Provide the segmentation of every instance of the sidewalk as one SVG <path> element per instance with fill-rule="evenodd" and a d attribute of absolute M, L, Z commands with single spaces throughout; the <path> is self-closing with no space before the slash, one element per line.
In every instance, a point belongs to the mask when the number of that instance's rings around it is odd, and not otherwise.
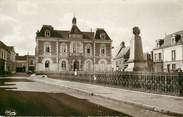
<path fill-rule="evenodd" d="M 146 109 L 158 112 L 175 115 L 183 115 L 183 97 L 170 96 L 166 95 L 153 94 L 135 91 L 128 90 L 117 88 L 108 87 L 97 85 L 92 84 L 88 84 L 76 82 L 61 80 L 54 79 L 48 78 L 43 78 L 35 76 L 33 77 L 28 77 L 34 80 L 39 82 L 43 82 L 48 84 L 52 84 L 68 88 L 87 93 L 88 94 L 102 97 L 103 98 L 117 101 L 122 102 L 129 104 L 146 108 Z"/>

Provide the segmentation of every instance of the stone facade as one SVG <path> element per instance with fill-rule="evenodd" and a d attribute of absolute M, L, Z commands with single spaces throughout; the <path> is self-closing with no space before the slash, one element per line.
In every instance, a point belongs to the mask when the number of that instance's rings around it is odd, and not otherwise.
<path fill-rule="evenodd" d="M 171 72 L 182 70 L 183 70 L 183 31 L 179 31 L 165 36 L 165 38 L 156 40 L 156 46 L 153 50 L 153 57 L 154 67 L 154 71 Z"/>
<path fill-rule="evenodd" d="M 10 73 L 14 73 L 16 72 L 15 67 L 15 58 L 16 54 L 14 50 L 14 47 L 5 45 L 1 40 L 0 42 L 0 74 Z"/>
<path fill-rule="evenodd" d="M 36 37 L 36 72 L 45 72 L 43 73 L 52 72 L 58 73 L 61 72 L 78 71 L 94 73 L 92 72 L 101 72 L 110 71 L 112 70 L 111 65 L 111 47 L 112 41 L 104 29 L 97 29 L 95 33 L 93 32 L 81 32 L 77 25 L 76 18 L 74 17 L 72 21 L 72 26 L 71 30 L 55 30 L 52 26 L 48 25 L 43 25 L 40 31 L 37 32 Z"/>

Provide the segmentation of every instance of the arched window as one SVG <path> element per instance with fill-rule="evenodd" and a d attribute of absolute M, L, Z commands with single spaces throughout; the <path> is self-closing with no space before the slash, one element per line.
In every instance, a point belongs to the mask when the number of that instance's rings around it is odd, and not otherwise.
<path fill-rule="evenodd" d="M 106 56 L 106 45 L 102 44 L 100 48 L 100 56 Z"/>
<path fill-rule="evenodd" d="M 50 37 L 50 32 L 51 31 L 47 30 L 45 32 L 45 37 Z"/>
<path fill-rule="evenodd" d="M 49 68 L 50 64 L 51 63 L 47 60 L 46 62 L 45 60 L 45 68 Z"/>
<path fill-rule="evenodd" d="M 99 62 L 100 66 L 100 71 L 102 71 L 102 72 L 106 70 L 106 66 L 107 62 L 105 59 L 101 59 Z"/>
<path fill-rule="evenodd" d="M 87 71 L 91 71 L 92 70 L 91 67 L 91 63 L 92 62 L 88 61 L 86 63 L 86 69 Z"/>
<path fill-rule="evenodd" d="M 62 70 L 66 70 L 66 61 L 62 61 L 61 66 Z"/>

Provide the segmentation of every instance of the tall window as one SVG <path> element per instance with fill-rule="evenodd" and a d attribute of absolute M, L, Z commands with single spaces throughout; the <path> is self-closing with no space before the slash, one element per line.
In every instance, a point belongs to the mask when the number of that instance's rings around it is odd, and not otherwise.
<path fill-rule="evenodd" d="M 167 64 L 167 71 L 170 72 L 170 64 Z"/>
<path fill-rule="evenodd" d="M 49 68 L 50 63 L 47 59 L 47 61 L 45 61 L 45 68 Z"/>
<path fill-rule="evenodd" d="M 44 53 L 46 54 L 50 54 L 51 52 L 51 44 L 49 42 L 45 42 L 44 47 Z"/>
<path fill-rule="evenodd" d="M 91 50 L 92 48 L 90 44 L 87 44 L 85 48 L 86 53 L 85 51 L 86 56 L 91 56 L 92 52 L 91 54 Z"/>
<path fill-rule="evenodd" d="M 62 70 L 66 70 L 66 61 L 62 61 L 61 66 Z"/>
<path fill-rule="evenodd" d="M 50 32 L 51 31 L 47 30 L 45 32 L 45 37 L 50 37 Z"/>
<path fill-rule="evenodd" d="M 50 47 L 48 46 L 46 46 L 46 52 L 49 53 L 50 51 Z"/>
<path fill-rule="evenodd" d="M 30 60 L 30 65 L 33 65 L 34 64 L 33 60 Z"/>
<path fill-rule="evenodd" d="M 83 43 L 79 41 L 72 41 L 70 44 L 70 54 L 73 55 L 71 54 L 78 55 L 79 55 L 83 53 Z"/>
<path fill-rule="evenodd" d="M 156 62 L 157 60 L 157 54 L 155 54 L 155 58 L 154 58 Z"/>
<path fill-rule="evenodd" d="M 73 43 L 73 53 L 77 53 L 76 52 L 77 45 L 76 44 L 78 43 Z"/>
<path fill-rule="evenodd" d="M 60 52 L 62 56 L 67 56 L 67 44 L 63 43 L 62 43 L 60 47 Z"/>
<path fill-rule="evenodd" d="M 172 64 L 172 70 L 175 71 L 176 69 L 176 64 Z"/>
<path fill-rule="evenodd" d="M 91 67 L 91 63 L 92 62 L 88 61 L 86 63 L 86 69 L 87 71 L 91 71 L 92 70 Z"/>
<path fill-rule="evenodd" d="M 106 46 L 103 44 L 102 43 L 100 50 L 100 55 L 102 56 L 106 56 Z"/>
<path fill-rule="evenodd" d="M 105 71 L 105 69 L 106 65 L 105 67 L 106 62 L 103 60 L 101 61 L 100 62 L 100 71 Z"/>
<path fill-rule="evenodd" d="M 162 56 L 160 52 L 159 54 L 159 61 L 163 60 L 162 59 Z"/>
<path fill-rule="evenodd" d="M 171 51 L 172 55 L 172 61 L 175 61 L 176 59 L 176 51 L 174 50 Z"/>
<path fill-rule="evenodd" d="M 90 54 L 90 48 L 87 48 L 87 54 Z"/>
<path fill-rule="evenodd" d="M 171 43 L 172 45 L 175 44 L 175 35 L 173 35 L 171 39 Z"/>

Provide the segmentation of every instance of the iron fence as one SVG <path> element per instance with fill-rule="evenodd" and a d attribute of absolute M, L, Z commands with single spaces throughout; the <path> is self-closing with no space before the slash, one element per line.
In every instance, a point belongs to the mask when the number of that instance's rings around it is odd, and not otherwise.
<path fill-rule="evenodd" d="M 134 90 L 143 91 L 147 92 L 165 94 L 170 95 L 183 96 L 183 73 L 162 73 L 142 72 L 115 72 L 99 73 L 95 73 L 95 75 L 91 73 L 87 73 L 79 72 L 75 76 L 74 72 L 63 72 L 59 73 L 47 73 L 48 77 L 56 78 L 61 79 L 76 81 L 89 83 L 93 83 L 103 85 L 111 86 L 116 87 L 129 89 Z"/>

